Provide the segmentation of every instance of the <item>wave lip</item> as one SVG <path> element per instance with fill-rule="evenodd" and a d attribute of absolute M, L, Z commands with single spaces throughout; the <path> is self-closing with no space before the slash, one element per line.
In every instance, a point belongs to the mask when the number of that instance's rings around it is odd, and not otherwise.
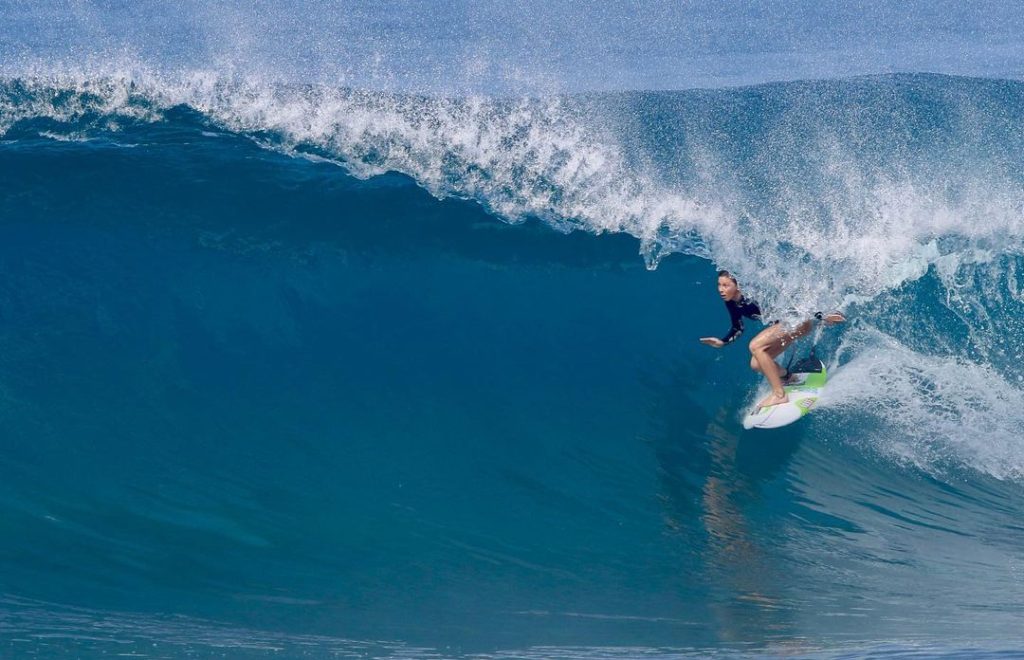
<path fill-rule="evenodd" d="M 190 108 L 209 129 L 240 134 L 267 148 L 300 157 L 327 159 L 363 179 L 391 171 L 405 174 L 436 196 L 472 199 L 508 223 L 536 217 L 558 230 L 627 233 L 637 238 L 649 267 L 677 251 L 708 258 L 736 272 L 771 313 L 799 316 L 876 297 L 944 263 L 1022 253 L 1024 190 L 1021 165 L 1024 92 L 1018 83 L 933 76 L 901 76 L 779 84 L 733 90 L 545 97 L 434 97 L 308 85 L 279 85 L 199 71 L 173 76 L 132 70 L 119 75 L 59 74 L 7 79 L 0 90 L 0 130 L 9 135 L 16 125 L 49 120 L 48 134 L 115 134 L 129 125 L 166 122 L 172 108 Z"/>

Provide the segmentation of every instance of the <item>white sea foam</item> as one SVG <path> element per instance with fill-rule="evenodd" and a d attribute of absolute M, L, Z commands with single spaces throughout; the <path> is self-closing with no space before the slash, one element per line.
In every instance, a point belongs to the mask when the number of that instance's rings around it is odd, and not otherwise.
<path fill-rule="evenodd" d="M 437 197 L 454 196 L 475 199 L 510 223 L 537 216 L 559 230 L 583 229 L 597 233 L 626 232 L 640 239 L 643 252 L 654 260 L 669 248 L 707 255 L 700 237 L 723 225 L 719 206 L 673 192 L 631 168 L 612 134 L 600 131 L 563 97 L 504 99 L 478 97 L 451 99 L 338 89 L 320 86 L 286 87 L 199 71 L 171 77 L 135 69 L 120 75 L 71 74 L 37 75 L 22 80 L 30 99 L 0 100 L 0 131 L 7 131 L 18 120 L 42 116 L 69 123 L 93 115 L 157 122 L 170 106 L 185 105 L 202 113 L 219 126 L 239 133 L 272 137 L 260 141 L 268 147 L 296 153 L 311 151 L 341 163 L 355 176 L 366 178 L 391 170 L 407 174 Z"/>
<path fill-rule="evenodd" d="M 204 70 L 172 74 L 153 72 L 128 61 L 114 65 L 27 69 L 19 79 L 27 95 L 0 97 L 0 133 L 27 117 L 47 117 L 72 124 L 85 118 L 159 121 L 169 107 L 185 105 L 201 113 L 216 127 L 251 136 L 270 148 L 331 159 L 361 178 L 391 171 L 406 173 L 434 195 L 475 199 L 509 223 L 536 216 L 561 231 L 626 232 L 638 238 L 642 253 L 653 268 L 665 254 L 688 251 L 735 271 L 771 316 L 805 316 L 818 310 L 873 298 L 936 267 L 948 282 L 974 262 L 1024 251 L 1024 190 L 1007 156 L 952 166 L 922 160 L 920 154 L 903 154 L 905 138 L 884 155 L 859 153 L 849 143 L 857 137 L 859 115 L 836 117 L 842 111 L 802 89 L 758 138 L 748 162 L 732 162 L 709 146 L 715 141 L 683 116 L 695 181 L 669 185 L 671 178 L 642 154 L 626 151 L 616 116 L 580 99 L 471 97 L 454 99 L 312 86 L 286 86 Z M 986 145 L 985 122 L 964 94 L 953 101 L 965 140 Z M 761 176 L 772 190 L 761 200 L 725 173 L 734 169 Z M 685 130 L 668 124 L 656 130 Z"/>
<path fill-rule="evenodd" d="M 878 425 L 858 423 L 858 435 L 845 438 L 849 442 L 869 444 L 880 453 L 914 465 L 933 474 L 940 474 L 953 466 L 966 466 L 1000 479 L 1024 479 L 1024 438 L 1019 431 L 1024 425 L 1024 391 L 988 365 L 949 355 L 927 355 L 912 350 L 895 339 L 877 331 L 863 327 L 847 334 L 839 359 L 849 350 L 854 353 L 852 359 L 834 370 L 820 406 L 861 418 L 874 418 Z"/>

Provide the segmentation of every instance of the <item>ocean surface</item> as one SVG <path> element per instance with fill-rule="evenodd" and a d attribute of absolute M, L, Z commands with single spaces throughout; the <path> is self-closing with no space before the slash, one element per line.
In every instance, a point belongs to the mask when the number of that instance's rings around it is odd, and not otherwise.
<path fill-rule="evenodd" d="M 0 32 L 0 80 L 0 657 L 370 657 L 577 658 L 1021 656 L 1024 652 L 1024 97 L 1019 55 L 976 36 L 1020 19 L 1008 5 L 955 36 L 926 16 L 908 67 L 825 70 L 831 61 L 870 50 L 864 25 L 825 58 L 780 48 L 811 67 L 793 79 L 777 79 L 778 59 L 755 71 L 755 37 L 730 56 L 725 23 L 742 19 L 770 33 L 771 13 L 703 21 L 716 77 L 651 84 L 650 75 L 690 56 L 691 43 L 654 57 L 639 40 L 586 50 L 616 75 L 589 78 L 576 49 L 551 58 L 546 73 L 572 71 L 574 86 L 531 69 L 465 68 L 456 86 L 411 84 L 406 65 L 422 50 L 441 63 L 445 45 L 472 32 L 470 55 L 496 36 L 485 26 L 405 44 L 412 5 L 391 5 L 381 41 L 404 48 L 348 79 L 322 64 L 338 55 L 327 37 L 312 64 L 283 48 L 280 69 L 261 72 L 201 63 L 221 41 L 197 38 L 188 11 L 111 2 L 70 3 L 57 21 L 52 6 L 4 1 L 0 8 L 16 19 Z M 849 323 L 816 332 L 795 349 L 824 357 L 832 378 L 818 409 L 797 424 L 775 431 L 743 431 L 740 419 L 765 386 L 749 368 L 745 341 L 716 351 L 696 339 L 726 333 L 729 319 L 715 288 L 717 268 L 729 268 L 770 317 L 792 322 L 819 310 L 841 309 Z M 961 45 L 965 70 L 948 70 L 923 47 L 939 33 Z M 278 42 L 251 37 L 238 60 L 257 66 Z M 576 46 L 624 18 L 611 10 L 577 36 Z M 352 5 L 344 33 L 358 36 L 371 10 Z M 324 35 L 338 34 L 325 2 L 300 20 L 325 19 Z M 279 39 L 311 27 L 268 22 Z M 82 54 L 120 52 L 105 65 Z M 352 56 L 374 59 L 366 37 Z M 236 38 L 247 25 L 220 18 Z"/>

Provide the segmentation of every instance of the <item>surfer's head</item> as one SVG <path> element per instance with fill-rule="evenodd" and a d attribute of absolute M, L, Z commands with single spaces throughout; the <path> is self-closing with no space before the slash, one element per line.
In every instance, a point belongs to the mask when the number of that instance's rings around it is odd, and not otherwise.
<path fill-rule="evenodd" d="M 717 287 L 719 293 L 723 300 L 728 301 L 740 299 L 740 293 L 737 280 L 728 270 L 720 270 L 718 273 Z"/>

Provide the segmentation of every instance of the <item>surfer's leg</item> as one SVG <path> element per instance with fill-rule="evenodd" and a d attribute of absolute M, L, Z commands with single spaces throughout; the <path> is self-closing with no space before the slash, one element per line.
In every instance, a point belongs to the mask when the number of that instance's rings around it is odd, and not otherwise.
<path fill-rule="evenodd" d="M 769 326 L 751 340 L 749 347 L 752 355 L 751 366 L 764 375 L 772 389 L 772 394 L 760 403 L 761 407 L 784 403 L 788 400 L 782 379 L 783 370 L 775 360 L 792 342 L 808 333 L 813 325 L 807 321 L 799 325 L 796 329 L 789 331 L 779 324 Z"/>
<path fill-rule="evenodd" d="M 779 330 L 774 340 L 767 347 L 768 352 L 774 360 L 798 339 L 809 333 L 813 326 L 811 321 L 805 321 L 792 330 L 786 330 L 778 324 L 771 326 L 761 333 L 762 334 L 773 328 L 778 328 Z M 756 340 L 760 334 L 753 339 Z"/>
<path fill-rule="evenodd" d="M 784 385 L 789 384 L 793 375 L 783 368 L 780 371 L 780 378 Z M 762 373 L 760 365 L 759 365 L 756 357 L 751 357 L 750 364 L 750 368 L 757 373 Z M 773 356 L 774 358 L 778 356 Z"/>
<path fill-rule="evenodd" d="M 774 359 L 773 353 L 777 356 L 781 351 L 776 350 L 785 334 L 785 330 L 776 324 L 763 330 L 750 341 L 749 346 L 752 358 L 752 367 L 764 375 L 772 389 L 772 394 L 759 404 L 763 407 L 783 403 L 788 400 L 781 379 L 780 369 Z"/>

